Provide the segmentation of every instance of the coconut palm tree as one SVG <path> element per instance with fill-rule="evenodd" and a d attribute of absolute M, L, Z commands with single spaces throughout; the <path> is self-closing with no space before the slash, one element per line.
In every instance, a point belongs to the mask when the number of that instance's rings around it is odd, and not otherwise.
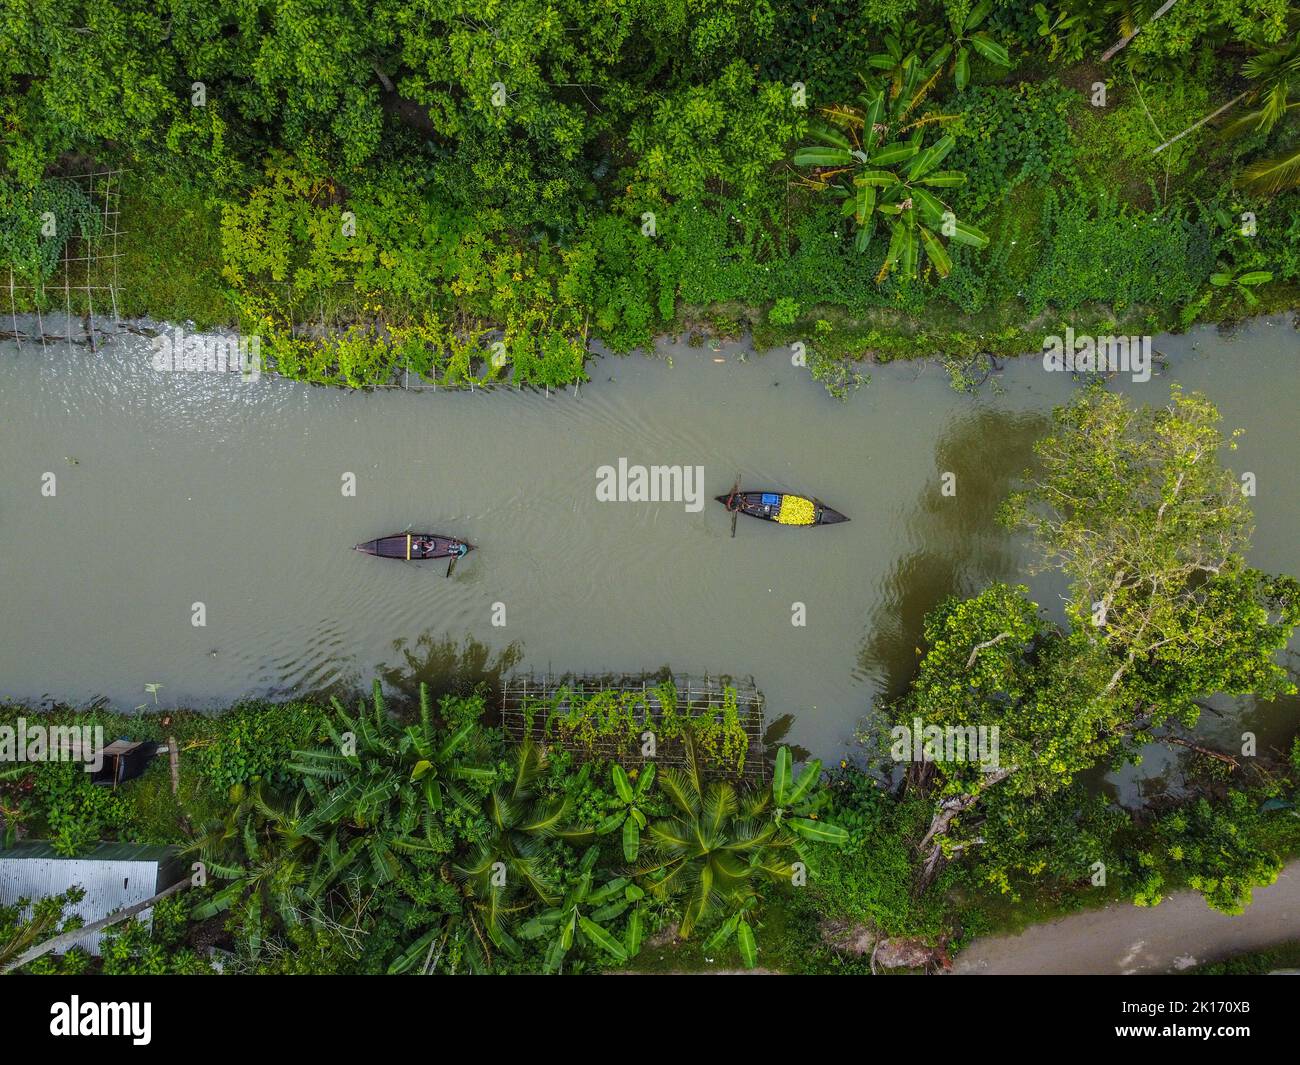
<path fill-rule="evenodd" d="M 1300 32 L 1293 39 L 1252 57 L 1243 65 L 1242 74 L 1256 85 L 1250 98 L 1255 106 L 1224 126 L 1224 136 L 1235 136 L 1249 131 L 1268 132 L 1300 110 L 1300 101 L 1291 98 L 1300 86 Z M 1250 190 L 1270 196 L 1300 184 L 1300 144 L 1282 153 L 1254 161 L 1239 176 L 1239 183 Z"/>
<path fill-rule="evenodd" d="M 723 913 L 722 924 L 705 945 L 711 950 L 735 937 L 746 965 L 753 967 L 757 952 L 750 918 L 760 904 L 758 887 L 766 882 L 794 884 L 797 872 L 792 858 L 808 865 L 803 840 L 840 845 L 849 839 L 846 830 L 817 819 L 818 797 L 814 791 L 822 770 L 819 762 L 810 763 L 797 780 L 792 779 L 790 753 L 785 747 L 779 752 L 774 786 L 739 790 L 728 781 L 704 782 L 692 741 L 686 740 L 686 769 L 667 768 L 659 774 L 660 787 L 677 809 L 670 817 L 652 822 L 647 829 L 652 858 L 633 871 L 654 898 L 686 897 L 678 932 L 687 939 L 704 920 Z"/>
<path fill-rule="evenodd" d="M 1250 103 L 1250 109 L 1224 125 L 1221 132 L 1224 137 L 1235 137 L 1251 132 L 1267 133 L 1300 111 L 1300 100 L 1292 99 L 1300 87 L 1300 31 L 1291 38 L 1271 47 L 1257 46 L 1259 52 L 1244 63 L 1241 74 L 1252 84 L 1232 99 L 1154 149 L 1153 154 L 1158 153 L 1243 102 Z M 1238 177 L 1239 184 L 1262 195 L 1273 195 L 1300 184 L 1300 144 L 1279 154 L 1255 161 L 1245 168 Z"/>
<path fill-rule="evenodd" d="M 698 924 L 720 906 L 734 910 L 756 894 L 755 882 L 761 877 L 789 880 L 791 869 L 778 858 L 782 833 L 776 824 L 762 816 L 764 792 L 739 793 L 729 781 L 703 781 L 692 740 L 685 739 L 686 769 L 667 768 L 658 775 L 659 787 L 677 808 L 672 816 L 649 823 L 648 840 L 653 858 L 634 870 L 652 896 L 662 899 L 680 895 L 686 898 L 678 933 L 687 939 Z"/>
<path fill-rule="evenodd" d="M 271 795 L 258 783 L 250 789 L 237 791 L 237 802 L 225 815 L 211 824 L 190 850 L 198 856 L 207 875 L 226 883 L 192 909 L 192 917 L 201 920 L 229 911 L 239 912 L 249 956 L 256 958 L 268 931 L 268 918 L 286 929 L 302 923 L 304 915 L 315 912 L 331 865 L 337 862 L 337 848 L 326 848 L 323 836 L 307 827 L 307 797 L 301 792 L 287 801 Z"/>

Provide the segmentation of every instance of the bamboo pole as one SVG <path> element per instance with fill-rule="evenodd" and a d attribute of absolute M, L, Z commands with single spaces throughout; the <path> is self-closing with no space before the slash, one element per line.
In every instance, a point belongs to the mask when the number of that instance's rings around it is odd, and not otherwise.
<path fill-rule="evenodd" d="M 191 879 L 185 878 L 161 892 L 80 928 L 63 933 L 29 949 L 17 958 L 0 968 L 0 974 L 9 973 L 46 954 L 64 947 L 70 947 L 89 934 L 122 922 L 191 885 Z"/>
<path fill-rule="evenodd" d="M 1241 93 L 1211 113 L 1207 115 L 1172 138 L 1152 150 L 1152 155 L 1157 154 L 1220 115 L 1249 95 L 1251 90 L 1246 90 Z"/>
<path fill-rule="evenodd" d="M 179 786 L 179 768 L 178 749 L 175 737 L 169 735 L 167 740 L 172 792 L 174 796 L 178 794 Z"/>
<path fill-rule="evenodd" d="M 1122 38 L 1102 55 L 1099 61 L 1104 64 L 1130 43 L 1145 26 L 1154 22 L 1166 13 L 1178 0 L 1167 0 L 1156 12 L 1148 22 L 1135 27 L 1133 31 Z"/>

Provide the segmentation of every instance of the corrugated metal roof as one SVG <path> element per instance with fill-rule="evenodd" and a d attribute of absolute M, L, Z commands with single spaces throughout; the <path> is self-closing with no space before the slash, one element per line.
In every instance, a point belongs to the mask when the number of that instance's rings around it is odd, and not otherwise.
<path fill-rule="evenodd" d="M 72 858 L 58 856 L 46 841 L 29 841 L 0 852 L 0 905 L 12 906 L 21 898 L 36 900 L 60 894 L 74 886 L 84 887 L 86 893 L 82 901 L 68 911 L 77 913 L 89 923 L 150 897 L 169 885 L 159 883 L 160 868 L 166 865 L 175 853 L 175 849 L 126 843 L 102 843 L 85 855 Z M 90 954 L 99 955 L 102 933 L 90 933 L 75 944 Z M 144 911 L 140 918 L 148 920 L 152 911 Z"/>
<path fill-rule="evenodd" d="M 101 842 L 85 853 L 72 858 L 66 858 L 57 854 L 49 841 L 27 840 L 15 844 L 11 849 L 0 849 L 0 859 L 36 857 L 57 858 L 64 861 L 116 860 L 165 862 L 177 853 L 177 848 L 164 846 L 111 841 Z"/>

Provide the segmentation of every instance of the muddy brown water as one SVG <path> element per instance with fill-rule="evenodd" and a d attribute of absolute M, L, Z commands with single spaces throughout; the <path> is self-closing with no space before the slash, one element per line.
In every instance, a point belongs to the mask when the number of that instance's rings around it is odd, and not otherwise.
<path fill-rule="evenodd" d="M 1023 468 L 1049 411 L 1080 385 L 1031 357 L 1011 361 L 974 396 L 955 392 L 934 362 L 872 367 L 872 382 L 844 403 L 831 398 L 781 351 L 758 356 L 739 345 L 703 350 L 665 343 L 652 356 L 594 361 L 589 384 L 557 393 L 350 393 L 271 379 L 153 370 L 148 341 L 123 335 L 91 351 L 59 345 L 0 343 L 0 696 L 84 702 L 100 696 L 122 710 L 154 702 L 143 686 L 158 683 L 160 705 L 219 706 L 245 694 L 307 692 L 366 683 L 377 672 L 399 685 L 452 668 L 550 670 L 751 674 L 766 695 L 769 719 L 792 714 L 789 738 L 827 760 L 850 752 L 852 733 L 879 693 L 899 689 L 913 670 L 923 614 L 947 593 L 970 593 L 992 579 L 1025 581 L 1047 610 L 1059 614 L 1061 586 L 1055 575 L 1028 576 L 1025 544 L 996 525 L 995 511 Z M 1286 319 L 1259 319 L 1229 334 L 1210 328 L 1154 340 L 1169 362 L 1150 382 L 1111 381 L 1135 399 L 1165 402 L 1170 381 L 1206 391 L 1242 437 L 1232 465 L 1256 475 L 1254 564 L 1300 573 L 1300 481 L 1296 480 L 1300 336 Z M 740 518 L 734 541 L 718 496 L 740 473 L 746 487 L 809 492 L 851 516 L 851 523 L 802 531 Z M 610 502 L 597 499 L 598 468 L 628 464 L 703 466 L 700 511 L 680 502 Z M 408 527 L 466 538 L 477 546 L 448 581 L 441 563 L 406 564 L 362 556 L 351 545 Z M 1205 715 L 1198 733 L 1227 744 L 1249 727 L 1266 743 L 1283 744 L 1300 725 L 1300 703 L 1215 702 L 1224 716 Z M 1170 786 L 1175 756 L 1161 749 L 1142 768 L 1109 780 L 1128 801 Z M 956 495 L 941 494 L 943 473 L 956 474 Z M 343 494 L 345 474 L 356 475 L 356 496 Z M 41 494 L 53 473 L 55 496 Z"/>

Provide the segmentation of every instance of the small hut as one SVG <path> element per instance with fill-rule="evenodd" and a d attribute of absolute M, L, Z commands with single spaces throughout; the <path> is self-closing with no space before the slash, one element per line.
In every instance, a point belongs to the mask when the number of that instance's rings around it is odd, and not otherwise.
<path fill-rule="evenodd" d="M 113 787 L 142 775 L 151 759 L 169 747 L 153 741 L 132 741 L 122 736 L 104 746 L 100 753 L 102 760 L 100 768 L 92 772 L 92 783 Z M 79 742 L 72 743 L 72 758 L 90 763 L 95 752 L 82 750 Z"/>
<path fill-rule="evenodd" d="M 140 776 L 144 771 L 148 763 L 159 751 L 159 745 L 154 742 L 131 741 L 120 737 L 104 747 L 103 754 L 103 766 L 91 777 L 94 783 L 115 786 L 126 781 Z"/>

